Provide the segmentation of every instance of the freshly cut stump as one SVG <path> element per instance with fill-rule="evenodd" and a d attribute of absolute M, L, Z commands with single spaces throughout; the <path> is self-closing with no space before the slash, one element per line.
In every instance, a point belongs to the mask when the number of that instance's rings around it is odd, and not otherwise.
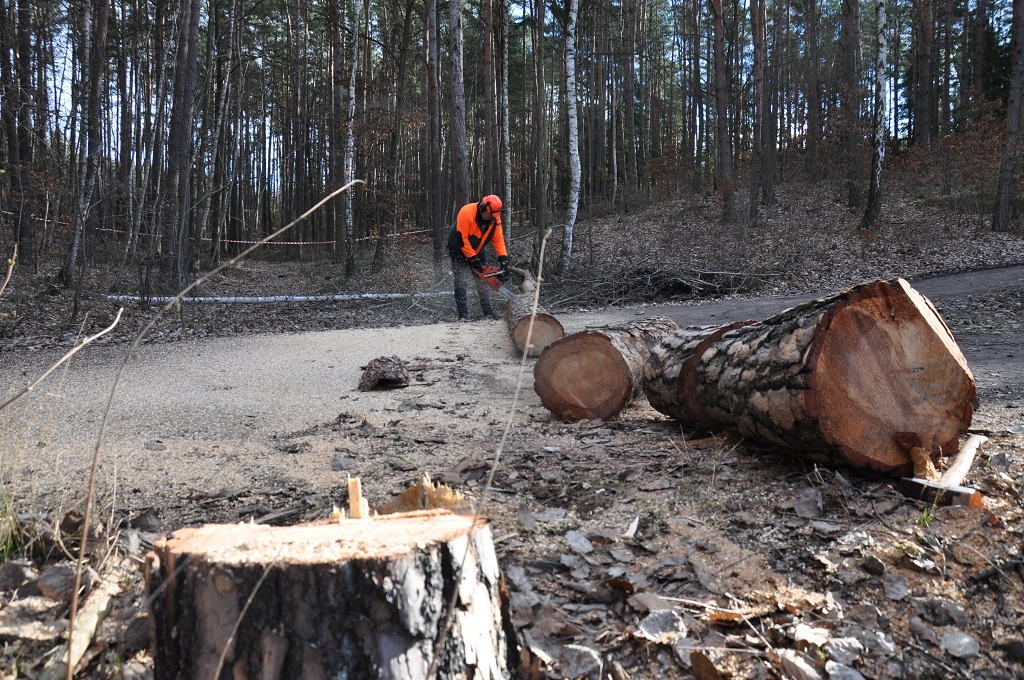
<path fill-rule="evenodd" d="M 488 524 L 481 522 L 472 528 L 472 517 L 440 511 L 430 511 L 379 518 L 287 527 L 240 524 L 184 529 L 156 542 L 146 561 L 146 586 L 151 599 L 150 618 L 155 650 L 155 679 L 304 678 L 425 678 L 433 656 L 437 654 L 437 677 L 508 678 L 511 673 L 499 592 L 499 568 Z M 437 644 L 451 593 L 458 591 L 451 629 L 441 644 Z"/>
<path fill-rule="evenodd" d="M 975 392 L 974 380 L 963 355 L 935 308 L 903 279 L 865 283 L 841 293 L 794 307 L 766 320 L 730 329 L 717 328 L 707 331 L 706 336 L 675 334 L 654 350 L 646 373 L 655 408 L 694 427 L 729 427 L 748 437 L 797 450 L 814 458 L 842 462 L 886 472 L 907 474 L 914 466 L 904 442 L 909 435 L 917 436 L 931 457 L 957 449 L 959 435 L 971 422 Z"/>
<path fill-rule="evenodd" d="M 511 339 L 520 352 L 525 353 L 529 356 L 539 356 L 548 345 L 564 336 L 564 330 L 558 319 L 538 307 L 536 315 L 531 314 L 534 295 L 530 293 L 524 293 L 509 300 L 506 311 L 506 321 Z M 531 315 L 533 320 L 532 334 L 530 329 Z M 529 349 L 527 345 L 527 339 L 529 335 Z"/>
<path fill-rule="evenodd" d="M 544 351 L 534 368 L 535 389 L 545 407 L 560 417 L 570 420 L 593 419 L 607 420 L 620 412 L 642 392 L 643 367 L 652 348 L 665 336 L 678 328 L 674 322 L 664 317 L 655 317 L 617 327 L 574 333 L 552 343 Z"/>

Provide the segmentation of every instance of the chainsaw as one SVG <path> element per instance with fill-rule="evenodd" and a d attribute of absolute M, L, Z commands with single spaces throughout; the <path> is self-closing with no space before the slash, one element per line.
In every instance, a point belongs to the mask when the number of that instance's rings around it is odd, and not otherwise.
<path fill-rule="evenodd" d="M 476 275 L 483 279 L 486 284 L 492 289 L 510 300 L 516 297 L 516 294 L 503 283 L 499 277 L 502 273 L 498 267 L 494 266 L 486 266 L 480 271 L 475 271 Z"/>

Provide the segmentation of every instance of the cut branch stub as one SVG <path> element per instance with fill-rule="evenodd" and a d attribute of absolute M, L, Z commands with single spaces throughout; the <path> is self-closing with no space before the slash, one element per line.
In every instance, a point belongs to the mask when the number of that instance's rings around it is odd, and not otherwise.
<path fill-rule="evenodd" d="M 545 407 L 561 417 L 569 420 L 592 419 L 606 420 L 617 414 L 642 392 L 643 367 L 652 348 L 666 335 L 677 329 L 675 322 L 663 317 L 656 317 L 618 327 L 578 332 L 555 341 L 544 350 L 534 369 L 535 389 Z"/>
<path fill-rule="evenodd" d="M 481 522 L 472 527 L 472 518 L 439 510 L 380 518 L 288 527 L 245 524 L 208 526 L 177 531 L 169 539 L 159 539 L 147 557 L 146 576 L 155 659 L 154 678 L 260 678 L 395 677 L 425 679 L 431 659 L 436 653 L 439 669 L 457 670 L 468 677 L 499 678 L 511 675 L 499 590 L 499 569 L 488 524 Z M 457 592 L 456 609 L 447 638 L 437 644 L 452 592 Z"/>
<path fill-rule="evenodd" d="M 677 365 L 687 367 L 687 374 L 660 379 L 656 364 L 649 364 L 647 379 L 655 408 L 694 426 L 729 427 L 748 437 L 804 452 L 812 457 L 843 461 L 888 472 L 908 472 L 912 467 L 909 452 L 898 442 L 909 432 L 918 434 L 931 457 L 957 448 L 959 434 L 971 421 L 975 391 L 973 377 L 958 346 L 933 306 L 904 280 L 869 282 L 838 294 L 794 307 L 762 322 L 729 329 L 717 328 L 706 331 L 705 337 L 675 335 L 652 353 L 665 369 Z M 678 384 L 675 399 L 658 381 Z M 676 351 L 670 362 L 662 358 Z"/>

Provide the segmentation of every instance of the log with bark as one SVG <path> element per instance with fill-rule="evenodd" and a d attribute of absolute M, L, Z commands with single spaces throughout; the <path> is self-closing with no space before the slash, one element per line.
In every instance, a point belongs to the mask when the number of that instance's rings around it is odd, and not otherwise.
<path fill-rule="evenodd" d="M 974 379 L 952 335 L 931 303 L 903 280 L 868 282 L 838 294 L 794 307 L 764 321 L 695 331 L 690 329 L 670 335 L 651 353 L 644 380 L 652 406 L 694 428 L 730 428 L 756 440 L 797 450 L 813 458 L 904 474 L 914 468 L 909 452 L 901 442 L 912 432 L 932 458 L 957 448 L 959 435 L 971 423 L 975 394 Z"/>
<path fill-rule="evenodd" d="M 524 278 L 520 294 L 509 300 L 506 310 L 506 321 L 511 339 L 520 352 L 526 353 L 530 356 L 539 356 L 544 349 L 554 341 L 564 336 L 564 330 L 558 319 L 539 307 L 533 314 L 534 292 L 536 288 L 536 280 L 529 271 L 516 267 L 510 267 L 510 271 Z M 533 326 L 531 331 L 531 318 Z"/>
<path fill-rule="evenodd" d="M 642 392 L 643 367 L 652 348 L 664 337 L 678 328 L 675 322 L 663 317 L 656 317 L 616 327 L 583 331 L 566 336 L 552 343 L 544 350 L 534 368 L 535 389 L 545 407 L 557 415 L 568 420 L 597 419 L 606 420 L 616 415 Z"/>
<path fill-rule="evenodd" d="M 145 569 L 155 655 L 154 678 L 426 678 L 434 654 L 438 671 L 444 677 L 502 678 L 512 675 L 499 590 L 500 574 L 488 523 L 443 511 L 429 511 L 376 518 L 287 527 L 244 524 L 183 529 L 155 543 Z M 438 643 L 452 592 L 459 592 L 448 636 Z"/>

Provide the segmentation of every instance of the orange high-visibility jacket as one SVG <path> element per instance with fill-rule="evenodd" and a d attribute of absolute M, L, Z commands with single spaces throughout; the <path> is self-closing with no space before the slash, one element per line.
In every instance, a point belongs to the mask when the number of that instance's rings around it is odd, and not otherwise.
<path fill-rule="evenodd" d="M 459 210 L 456 222 L 449 234 L 449 246 L 460 251 L 468 259 L 477 256 L 483 249 L 489 241 L 493 242 L 494 248 L 499 257 L 504 257 L 508 255 L 504 238 L 500 212 L 494 215 L 494 220 L 489 224 L 479 218 L 478 203 L 470 203 L 465 205 Z"/>

